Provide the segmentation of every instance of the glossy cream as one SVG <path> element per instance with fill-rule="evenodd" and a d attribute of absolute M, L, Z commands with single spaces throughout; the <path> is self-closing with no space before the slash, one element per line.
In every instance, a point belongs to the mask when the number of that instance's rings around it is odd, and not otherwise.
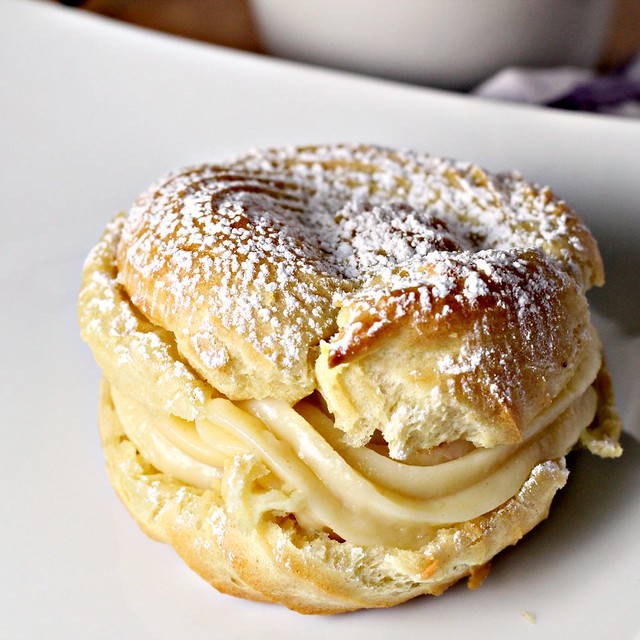
<path fill-rule="evenodd" d="M 304 529 L 325 530 L 357 544 L 416 547 L 433 537 L 436 528 L 472 519 L 490 511 L 515 495 L 538 463 L 562 457 L 578 439 L 581 431 L 592 422 L 598 401 L 591 384 L 601 363 L 597 338 L 589 344 L 573 379 L 553 403 L 532 422 L 522 443 L 485 449 L 456 446 L 461 454 L 449 460 L 451 454 L 424 456 L 419 465 L 393 460 L 374 447 L 351 448 L 344 444 L 330 417 L 309 398 L 293 407 L 279 400 L 254 400 L 236 403 L 220 397 L 209 399 L 199 417 L 193 422 L 152 412 L 145 404 L 113 388 L 114 405 L 126 435 L 153 466 L 189 485 L 223 492 L 232 512 L 245 527 L 255 526 L 261 518 L 292 513 Z"/>

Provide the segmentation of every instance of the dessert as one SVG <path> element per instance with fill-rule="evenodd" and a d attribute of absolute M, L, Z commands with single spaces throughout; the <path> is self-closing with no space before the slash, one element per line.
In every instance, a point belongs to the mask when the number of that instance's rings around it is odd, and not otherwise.
<path fill-rule="evenodd" d="M 80 327 L 102 371 L 100 429 L 111 481 L 123 502 L 149 536 L 171 544 L 191 567 L 220 591 L 245 598 L 280 603 L 303 613 L 328 613 L 394 605 L 421 594 L 438 594 L 466 575 L 472 587 L 481 581 L 493 556 L 545 519 L 554 495 L 566 482 L 565 456 L 578 442 L 600 456 L 617 457 L 620 426 L 598 336 L 591 323 L 585 292 L 605 280 L 596 242 L 576 214 L 547 188 L 528 183 L 517 174 L 492 175 L 472 164 L 370 146 L 332 146 L 256 151 L 227 163 L 187 168 L 161 180 L 112 221 L 86 261 L 79 305 Z"/>

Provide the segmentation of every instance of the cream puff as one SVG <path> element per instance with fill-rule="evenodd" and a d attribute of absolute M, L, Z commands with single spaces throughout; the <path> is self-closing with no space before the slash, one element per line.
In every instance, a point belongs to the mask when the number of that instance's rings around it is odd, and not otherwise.
<path fill-rule="evenodd" d="M 477 586 L 486 573 L 490 559 L 546 518 L 553 497 L 566 481 L 565 455 L 579 442 L 605 458 L 620 456 L 620 428 L 600 342 L 590 319 L 586 290 L 604 282 L 603 264 L 595 240 L 578 216 L 547 188 L 531 184 L 516 173 L 493 175 L 472 164 L 376 147 L 339 145 L 259 151 L 227 163 L 186 168 L 161 180 L 112 221 L 86 261 L 79 303 L 80 327 L 101 368 L 100 429 L 110 478 L 121 499 L 148 535 L 172 545 L 189 566 L 220 591 L 245 598 L 280 603 L 302 613 L 327 613 L 393 605 L 422 594 L 439 594 L 464 576 Z"/>

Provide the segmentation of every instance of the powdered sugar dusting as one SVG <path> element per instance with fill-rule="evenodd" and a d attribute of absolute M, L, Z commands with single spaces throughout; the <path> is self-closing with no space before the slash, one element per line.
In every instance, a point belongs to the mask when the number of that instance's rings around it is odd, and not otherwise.
<path fill-rule="evenodd" d="M 175 332 L 171 318 L 191 314 L 196 319 L 185 328 L 205 367 L 225 367 L 234 357 L 220 341 L 220 328 L 240 335 L 260 354 L 286 374 L 309 369 L 308 351 L 335 331 L 336 299 L 378 287 L 382 279 L 392 291 L 427 282 L 429 295 L 418 288 L 414 294 L 424 299 L 423 312 L 429 312 L 429 299 L 446 297 L 461 277 L 464 281 L 458 294 L 472 300 L 488 295 L 488 281 L 500 282 L 495 260 L 514 259 L 513 250 L 536 248 L 581 282 L 586 272 L 581 263 L 581 232 L 588 235 L 572 212 L 546 189 L 537 189 L 516 175 L 490 176 L 474 165 L 408 152 L 394 152 L 372 147 L 335 146 L 256 152 L 223 166 L 206 165 L 176 173 L 153 187 L 133 206 L 123 235 L 124 262 L 135 275 L 134 280 L 153 283 L 151 291 L 131 292 L 135 303 Z M 517 294 L 519 309 L 526 310 L 531 296 L 524 289 Z M 433 268 L 428 278 L 421 267 L 427 261 Z M 438 313 L 451 313 L 451 306 L 444 306 Z"/>
<path fill-rule="evenodd" d="M 541 377 L 558 366 L 559 351 L 569 356 L 566 344 L 559 342 L 557 327 L 565 322 L 563 305 L 558 299 L 576 286 L 572 279 L 537 249 L 513 250 L 494 250 L 444 252 L 433 251 L 420 260 L 413 260 L 401 266 L 382 270 L 363 287 L 345 295 L 341 303 L 349 308 L 349 319 L 343 324 L 340 334 L 331 341 L 330 362 L 334 365 L 344 361 L 350 353 L 358 353 L 358 344 L 368 344 L 378 334 L 403 319 L 418 327 L 425 337 L 436 334 L 444 336 L 456 335 L 457 348 L 443 354 L 436 363 L 436 369 L 454 394 L 456 388 L 471 400 L 480 383 L 497 404 L 513 406 L 523 402 L 521 384 L 522 373 L 517 367 L 535 368 Z M 520 357 L 514 358 L 508 347 L 509 340 L 513 340 Z M 522 344 L 530 345 L 529 349 L 521 349 Z"/>
<path fill-rule="evenodd" d="M 115 248 L 122 229 L 123 217 L 119 216 L 109 224 L 100 242 L 91 252 L 86 260 L 79 309 L 83 337 L 91 346 L 105 376 L 110 379 L 120 377 L 126 386 L 144 388 L 148 396 L 168 413 L 179 415 L 187 419 L 193 419 L 198 408 L 205 402 L 206 386 L 177 355 L 171 334 L 154 326 L 136 312 L 125 293 L 116 281 Z"/>

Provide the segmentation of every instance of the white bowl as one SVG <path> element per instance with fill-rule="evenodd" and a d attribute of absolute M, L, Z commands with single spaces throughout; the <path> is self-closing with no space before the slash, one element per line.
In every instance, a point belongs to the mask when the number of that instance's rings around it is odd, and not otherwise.
<path fill-rule="evenodd" d="M 540 66 L 570 65 L 591 66 L 599 55 L 607 31 L 611 7 L 611 0 L 251 0 L 259 32 L 266 50 L 277 56 L 427 85 L 455 89 L 470 88 L 502 68 L 513 65 Z"/>

